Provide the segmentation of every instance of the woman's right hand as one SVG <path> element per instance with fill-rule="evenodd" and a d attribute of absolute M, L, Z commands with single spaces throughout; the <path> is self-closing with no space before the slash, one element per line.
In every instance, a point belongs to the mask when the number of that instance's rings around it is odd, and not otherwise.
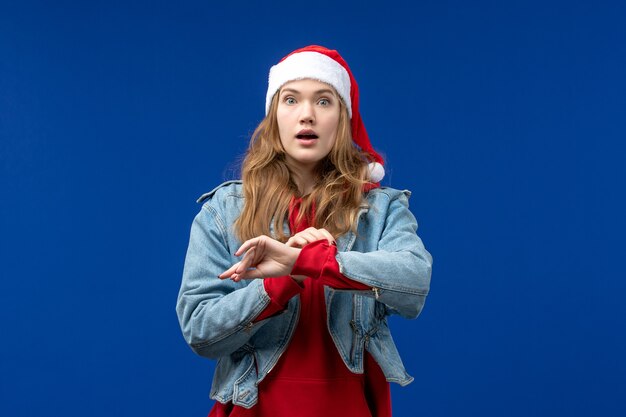
<path fill-rule="evenodd" d="M 259 236 L 243 243 L 239 249 L 235 252 L 235 256 L 243 256 L 241 260 L 219 275 L 218 278 L 223 279 L 230 279 L 237 282 L 243 279 L 248 279 L 274 277 L 289 275 L 293 267 L 301 250 L 298 248 L 290 247 L 282 243 L 267 236 Z"/>
<path fill-rule="evenodd" d="M 325 229 L 317 229 L 313 227 L 309 227 L 309 228 L 297 233 L 291 237 L 289 239 L 285 244 L 290 247 L 301 248 L 310 243 L 320 240 L 326 239 L 330 244 L 334 244 L 335 240 L 333 236 Z"/>

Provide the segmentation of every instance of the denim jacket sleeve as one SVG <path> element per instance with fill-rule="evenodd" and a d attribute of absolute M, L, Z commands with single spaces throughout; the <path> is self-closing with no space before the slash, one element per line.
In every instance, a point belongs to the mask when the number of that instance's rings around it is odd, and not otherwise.
<path fill-rule="evenodd" d="M 377 193 L 365 219 L 367 221 L 362 230 L 359 226 L 359 234 L 366 235 L 368 230 L 375 235 L 362 240 L 369 243 L 366 247 L 360 246 L 359 237 L 354 238 L 355 243 L 351 250 L 337 253 L 337 258 L 342 274 L 354 280 L 371 286 L 372 291 L 363 291 L 359 293 L 374 297 L 386 305 L 389 312 L 396 313 L 408 318 L 416 318 L 422 309 L 429 290 L 432 266 L 432 258 L 417 234 L 417 221 L 408 207 L 408 192 L 400 192 L 396 190 L 383 191 Z"/>
<path fill-rule="evenodd" d="M 243 281 L 236 283 L 229 280 L 222 280 L 216 277 L 237 261 L 229 249 L 237 243 L 228 231 L 231 226 L 230 220 L 220 216 L 220 206 L 210 201 L 205 203 L 192 224 L 189 244 L 185 261 L 182 281 L 176 308 L 179 321 L 185 340 L 197 354 L 213 359 L 230 354 L 243 347 L 256 332 L 267 320 L 252 323 L 269 303 L 270 299 L 264 288 L 262 280 Z"/>

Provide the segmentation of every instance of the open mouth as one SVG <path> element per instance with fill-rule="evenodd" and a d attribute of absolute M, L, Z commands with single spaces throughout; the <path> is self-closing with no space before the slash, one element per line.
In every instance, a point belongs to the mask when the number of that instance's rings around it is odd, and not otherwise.
<path fill-rule="evenodd" d="M 313 130 L 309 129 L 302 129 L 296 136 L 297 139 L 307 140 L 318 139 L 318 135 Z"/>

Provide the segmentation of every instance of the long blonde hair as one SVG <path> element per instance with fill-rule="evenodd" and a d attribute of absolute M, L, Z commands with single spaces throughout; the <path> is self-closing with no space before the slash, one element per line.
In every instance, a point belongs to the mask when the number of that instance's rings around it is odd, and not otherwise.
<path fill-rule="evenodd" d="M 274 230 L 273 237 L 284 242 L 288 238 L 283 229 L 289 210 L 289 205 L 293 196 L 298 196 L 299 192 L 285 159 L 285 151 L 280 140 L 277 117 L 278 93 L 273 98 L 267 115 L 254 131 L 242 166 L 242 176 L 245 201 L 243 209 L 235 224 L 235 231 L 241 242 L 260 235 L 270 235 L 270 224 Z M 349 117 L 344 103 L 340 100 L 340 112 L 336 141 L 331 151 L 318 165 L 316 174 L 318 181 L 311 193 L 303 197 L 297 221 L 314 213 L 314 225 L 318 228 L 324 228 L 336 237 L 356 228 L 356 218 L 363 203 L 363 186 L 366 182 L 368 156 L 353 144 Z"/>

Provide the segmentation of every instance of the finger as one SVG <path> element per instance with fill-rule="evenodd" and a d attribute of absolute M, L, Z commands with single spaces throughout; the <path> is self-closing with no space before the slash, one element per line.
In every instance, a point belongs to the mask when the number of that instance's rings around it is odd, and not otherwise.
<path fill-rule="evenodd" d="M 333 236 L 326 229 L 322 228 L 318 229 L 314 228 L 309 228 L 304 231 L 307 232 L 308 244 L 315 241 L 324 239 L 330 241 L 328 242 L 333 242 L 334 240 Z"/>
<path fill-rule="evenodd" d="M 239 282 L 243 279 L 247 279 L 242 275 L 244 274 L 234 274 L 232 278 L 230 279 L 234 282 Z"/>
<path fill-rule="evenodd" d="M 335 242 L 335 240 L 331 233 L 327 231 L 328 230 L 321 228 L 323 229 L 318 229 L 318 231 L 323 237 L 323 238 L 327 239 L 330 244 L 331 242 L 331 244 Z"/>
<path fill-rule="evenodd" d="M 300 237 L 306 240 L 307 243 L 310 243 L 320 239 L 321 235 L 314 229 L 315 230 L 307 231 L 303 231 Z"/>
<path fill-rule="evenodd" d="M 300 241 L 302 240 L 300 236 L 297 234 L 292 236 L 291 236 L 285 244 L 287 246 L 292 247 L 296 247 L 301 244 Z"/>
<path fill-rule="evenodd" d="M 256 247 L 253 247 L 247 251 L 244 255 L 238 266 L 235 271 L 238 275 L 242 273 L 252 266 L 255 265 L 255 257 Z"/>
<path fill-rule="evenodd" d="M 323 229 L 318 229 L 316 232 L 315 237 L 316 235 L 316 240 L 325 240 L 332 241 L 334 240 L 333 237 L 327 230 Z"/>
<path fill-rule="evenodd" d="M 257 268 L 252 268 L 254 269 L 249 269 L 247 270 L 243 273 L 238 275 L 238 280 L 245 279 L 251 279 L 264 278 L 262 271 Z"/>
<path fill-rule="evenodd" d="M 237 262 L 227 270 L 218 275 L 218 278 L 223 279 L 231 278 L 233 274 L 234 274 L 240 263 L 241 262 Z"/>
<path fill-rule="evenodd" d="M 263 260 L 266 255 L 268 243 L 268 239 L 259 239 L 258 243 L 254 250 L 252 254 L 253 261 L 252 266 L 256 266 L 257 265 Z"/>
<path fill-rule="evenodd" d="M 309 243 L 306 239 L 300 236 L 295 236 L 294 239 L 294 243 L 293 247 L 302 247 Z"/>
<path fill-rule="evenodd" d="M 240 256 L 252 247 L 256 246 L 261 238 L 262 237 L 255 237 L 244 242 L 235 253 L 235 256 Z"/>

